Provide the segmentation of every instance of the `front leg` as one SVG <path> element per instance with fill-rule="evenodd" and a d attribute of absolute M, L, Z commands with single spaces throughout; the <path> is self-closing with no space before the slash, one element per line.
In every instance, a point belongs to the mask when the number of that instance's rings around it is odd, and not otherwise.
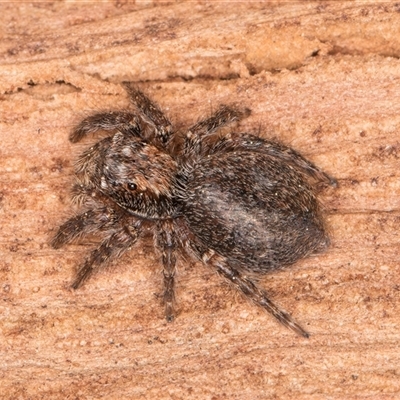
<path fill-rule="evenodd" d="M 150 131 L 152 131 L 153 137 L 148 134 L 144 137 L 149 137 L 155 145 L 159 145 L 163 148 L 166 146 L 170 139 L 172 132 L 172 125 L 168 118 L 166 117 L 157 104 L 152 101 L 142 92 L 133 85 L 126 82 L 124 86 L 132 102 L 140 111 L 148 126 L 152 128 Z"/>
<path fill-rule="evenodd" d="M 112 132 L 120 131 L 120 132 L 133 134 L 135 136 L 141 137 L 141 132 L 143 128 L 143 122 L 139 115 L 126 111 L 112 111 L 110 112 L 96 113 L 82 120 L 74 129 L 70 135 L 69 140 L 74 143 L 78 142 L 88 135 L 93 134 L 99 131 Z"/>
<path fill-rule="evenodd" d="M 156 246 L 161 252 L 163 268 L 164 284 L 164 289 L 163 300 L 165 308 L 165 316 L 167 321 L 170 322 L 174 320 L 176 312 L 175 311 L 175 283 L 176 261 L 177 242 L 175 228 L 173 222 L 168 220 L 162 220 L 157 223 L 157 231 L 155 239 Z"/>
<path fill-rule="evenodd" d="M 79 268 L 75 278 L 71 286 L 74 290 L 78 288 L 94 273 L 105 267 L 112 260 L 119 257 L 137 241 L 140 233 L 140 221 L 137 221 L 135 225 L 127 226 L 123 226 L 117 230 L 115 230 L 102 242 L 98 248 L 94 249 L 84 263 Z"/>
<path fill-rule="evenodd" d="M 111 226 L 113 226 L 119 217 L 113 210 L 106 207 L 95 209 L 86 211 L 69 219 L 62 225 L 60 227 L 57 233 L 53 238 L 50 245 L 55 249 L 58 249 L 76 239 L 91 233 L 104 230 Z"/>

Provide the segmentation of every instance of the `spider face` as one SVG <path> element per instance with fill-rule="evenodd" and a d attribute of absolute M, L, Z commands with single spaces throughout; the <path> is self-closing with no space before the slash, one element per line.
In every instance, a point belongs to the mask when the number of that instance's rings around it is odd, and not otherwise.
<path fill-rule="evenodd" d="M 168 321 L 174 320 L 175 298 L 174 293 L 176 260 L 180 252 L 184 252 L 211 266 L 247 297 L 268 311 L 283 324 L 306 338 L 309 334 L 285 312 L 271 301 L 264 290 L 258 287 L 251 278 L 291 264 L 304 257 L 326 248 L 329 242 L 321 217 L 316 196 L 316 183 L 336 185 L 335 181 L 298 153 L 286 146 L 245 133 L 220 136 L 215 132 L 222 126 L 247 116 L 249 111 L 223 106 L 208 118 L 197 123 L 188 129 L 182 146 L 178 146 L 171 123 L 156 105 L 141 92 L 130 85 L 125 86 L 137 110 L 95 114 L 83 120 L 71 134 L 71 141 L 76 142 L 88 134 L 102 130 L 111 134 L 83 152 L 75 164 L 74 200 L 83 208 L 81 213 L 72 217 L 61 226 L 52 241 L 53 248 L 58 248 L 88 233 L 97 233 L 103 240 L 79 268 L 72 288 L 78 288 L 95 272 L 133 246 L 141 234 L 143 221 L 147 219 L 154 231 L 154 245 L 160 252 L 163 266 L 165 315 Z"/>
<path fill-rule="evenodd" d="M 161 152 L 154 146 L 141 142 L 137 142 L 132 145 L 125 143 L 128 139 L 118 132 L 113 138 L 113 146 L 107 150 L 100 183 L 101 191 L 129 212 L 148 218 L 156 218 L 167 217 L 171 208 L 165 204 L 172 201 L 172 186 L 177 167 L 172 158 L 166 154 Z M 150 212 L 149 203 L 160 204 L 158 213 Z"/>
<path fill-rule="evenodd" d="M 82 179 L 83 187 L 88 184 L 93 183 L 99 191 L 131 214 L 145 218 L 150 219 L 167 217 L 172 211 L 172 191 L 177 170 L 177 163 L 168 155 L 145 141 L 128 134 L 118 132 L 112 136 L 104 139 L 84 153 L 77 163 L 76 174 Z"/>

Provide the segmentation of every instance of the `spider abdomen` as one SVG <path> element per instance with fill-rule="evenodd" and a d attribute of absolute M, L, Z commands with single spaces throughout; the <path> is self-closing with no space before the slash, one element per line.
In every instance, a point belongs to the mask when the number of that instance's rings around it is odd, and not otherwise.
<path fill-rule="evenodd" d="M 257 273 L 264 273 L 292 263 L 327 246 L 329 242 L 319 213 L 317 200 L 312 187 L 296 167 L 270 155 L 248 151 L 238 151 L 209 157 L 199 161 L 187 178 L 185 209 L 184 214 L 191 230 L 204 245 L 227 258 L 229 264 L 235 268 Z"/>

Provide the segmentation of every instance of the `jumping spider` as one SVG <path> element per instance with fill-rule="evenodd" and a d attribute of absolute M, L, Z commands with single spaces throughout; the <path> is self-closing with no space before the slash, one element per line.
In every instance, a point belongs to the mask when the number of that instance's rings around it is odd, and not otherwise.
<path fill-rule="evenodd" d="M 154 231 L 154 246 L 160 253 L 163 265 L 165 314 L 168 321 L 173 321 L 175 314 L 175 300 L 174 291 L 177 254 L 182 251 L 211 266 L 248 298 L 268 311 L 281 323 L 304 337 L 309 335 L 287 312 L 282 310 L 269 299 L 266 292 L 256 284 L 261 276 L 326 248 L 329 242 L 321 217 L 316 196 L 319 184 L 335 184 L 335 180 L 290 148 L 248 133 L 217 134 L 219 128 L 248 116 L 249 110 L 223 105 L 209 117 L 191 126 L 182 138 L 181 144 L 170 122 L 157 105 L 139 90 L 129 84 L 124 85 L 136 110 L 98 113 L 84 119 L 72 132 L 70 140 L 75 143 L 93 132 L 104 131 L 110 134 L 84 152 L 75 163 L 76 183 L 73 187 L 73 200 L 83 207 L 83 212 L 71 218 L 61 226 L 52 241 L 52 246 L 57 249 L 79 237 L 92 233 L 100 234 L 102 242 L 78 269 L 72 288 L 77 289 L 95 272 L 133 246 L 147 225 Z"/>

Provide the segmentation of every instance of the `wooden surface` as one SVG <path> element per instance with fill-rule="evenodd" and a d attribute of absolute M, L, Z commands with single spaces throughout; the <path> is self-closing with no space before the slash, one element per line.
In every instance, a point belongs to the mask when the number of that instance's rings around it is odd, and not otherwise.
<path fill-rule="evenodd" d="M 334 2 L 206 3 L 124 3 L 1 3 L 0 68 L 0 212 L 3 220 L 0 238 L 0 399 L 22 399 L 395 399 L 400 397 L 400 233 L 400 136 L 400 7 L 397 2 Z M 180 130 L 222 103 L 238 102 L 252 109 L 252 115 L 236 129 L 258 132 L 264 137 L 275 138 L 289 144 L 339 180 L 339 189 L 324 191 L 322 198 L 333 245 L 325 254 L 302 261 L 291 268 L 266 277 L 263 283 L 273 297 L 313 334 L 309 340 L 298 337 L 232 291 L 214 272 L 189 260 L 180 260 L 178 282 L 179 318 L 172 324 L 165 323 L 160 298 L 162 283 L 160 263 L 153 253 L 151 240 L 145 239 L 111 268 L 74 293 L 68 289 L 76 267 L 94 244 L 88 240 L 55 252 L 48 244 L 58 225 L 70 215 L 69 188 L 72 181 L 72 162 L 83 146 L 69 144 L 68 135 L 72 126 L 91 111 L 126 107 L 129 103 L 120 83 L 127 80 L 134 81 L 163 107 Z"/>

